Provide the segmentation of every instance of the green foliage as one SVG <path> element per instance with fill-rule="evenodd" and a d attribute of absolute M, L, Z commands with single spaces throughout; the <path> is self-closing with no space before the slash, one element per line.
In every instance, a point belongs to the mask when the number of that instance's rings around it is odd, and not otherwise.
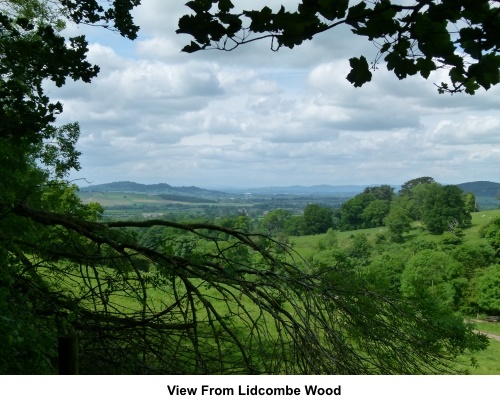
<path fill-rule="evenodd" d="M 401 187 L 398 193 L 399 196 L 406 196 L 411 197 L 412 195 L 413 189 L 417 186 L 424 184 L 432 184 L 436 183 L 434 179 L 431 177 L 425 176 L 427 177 L 421 177 L 410 180 L 405 182 Z"/>
<path fill-rule="evenodd" d="M 248 232 L 252 230 L 252 223 L 251 218 L 245 215 L 236 215 L 238 216 L 227 217 L 223 217 L 218 221 L 218 225 L 228 228 L 237 229 L 244 232 Z"/>
<path fill-rule="evenodd" d="M 456 308 L 460 300 L 467 282 L 464 269 L 462 265 L 444 252 L 429 250 L 423 250 L 418 253 L 408 261 L 402 274 L 401 281 L 401 290 L 402 294 L 408 297 L 425 300 L 430 298 L 451 308 Z"/>
<path fill-rule="evenodd" d="M 364 209 L 362 214 L 363 224 L 365 228 L 372 228 L 382 226 L 384 223 L 384 219 L 389 212 L 390 208 L 390 202 L 385 200 L 375 200 L 370 202 L 366 208 Z"/>
<path fill-rule="evenodd" d="M 484 235 L 488 243 L 495 249 L 497 256 L 500 256 L 500 217 L 496 217 L 484 230 Z"/>
<path fill-rule="evenodd" d="M 495 256 L 495 250 L 483 239 L 484 235 L 479 235 L 476 228 L 487 222 L 488 212 L 473 214 L 473 227 L 465 231 L 459 237 L 456 233 L 446 232 L 440 237 L 413 230 L 407 238 L 409 242 L 391 243 L 387 240 L 377 243 L 378 236 L 384 234 L 378 229 L 363 232 L 373 246 L 370 254 L 364 262 L 352 257 L 349 253 L 358 232 L 335 232 L 335 243 L 331 246 L 323 242 L 328 236 L 317 235 L 316 251 L 311 255 L 313 263 L 323 269 L 334 268 L 354 271 L 362 277 L 370 289 L 384 295 L 388 292 L 396 296 L 400 295 L 402 275 L 410 259 L 421 256 L 421 252 L 437 252 L 437 258 L 419 259 L 419 272 L 426 269 L 430 271 L 430 276 L 420 273 L 423 286 L 419 293 L 423 298 L 454 311 L 458 311 L 467 314 L 493 313 L 478 305 L 478 283 L 489 267 L 496 264 L 498 260 Z M 294 248 L 304 254 L 303 248 L 307 238 L 293 238 Z M 446 273 L 443 268 L 453 268 L 454 263 L 457 272 Z M 441 275 L 444 279 L 436 281 L 437 275 Z M 425 285 L 426 281 L 431 283 L 430 289 Z"/>
<path fill-rule="evenodd" d="M 423 200 L 422 209 L 422 221 L 430 232 L 440 234 L 447 230 L 452 230 L 457 227 L 463 228 L 470 225 L 471 218 L 470 213 L 466 211 L 461 189 L 456 186 L 443 186 L 436 184 L 427 185 Z"/>
<path fill-rule="evenodd" d="M 394 190 L 391 186 L 387 185 L 382 185 L 380 186 L 366 187 L 363 192 L 364 194 L 368 194 L 373 195 L 373 197 L 377 200 L 383 200 L 389 202 L 391 202 L 394 196 Z"/>
<path fill-rule="evenodd" d="M 328 229 L 332 227 L 333 223 L 332 218 L 333 214 L 332 210 L 328 207 L 323 207 L 319 205 L 315 204 L 309 204 L 304 210 L 303 220 L 304 226 L 304 234 L 314 234 L 325 233 Z"/>
<path fill-rule="evenodd" d="M 476 197 L 472 192 L 467 192 L 465 195 L 465 207 L 466 211 L 470 213 L 479 211 L 477 202 Z"/>
<path fill-rule="evenodd" d="M 373 187 L 367 187 L 362 193 L 357 195 L 353 198 L 341 205 L 341 229 L 345 230 L 364 229 L 382 226 L 384 219 L 390 211 L 390 203 L 393 197 L 393 189 L 387 185 Z"/>
<path fill-rule="evenodd" d="M 374 288 L 379 289 L 383 294 L 386 290 L 395 295 L 399 294 L 401 283 L 401 276 L 404 270 L 409 257 L 406 251 L 402 249 L 393 249 L 384 252 L 375 258 L 362 272 L 368 281 L 373 284 Z"/>
<path fill-rule="evenodd" d="M 476 288 L 476 294 L 477 304 L 480 309 L 492 315 L 496 315 L 500 314 L 500 265 L 496 264 L 487 268 L 477 279 Z"/>
<path fill-rule="evenodd" d="M 461 243 L 449 252 L 453 257 L 456 260 L 462 264 L 466 268 L 470 275 L 469 278 L 473 277 L 474 270 L 487 267 L 495 262 L 495 253 L 492 248 L 483 242 L 475 243 L 468 242 L 470 243 Z"/>
<path fill-rule="evenodd" d="M 364 84 L 372 80 L 372 74 L 369 69 L 368 63 L 365 57 L 361 56 L 360 58 L 353 58 L 349 59 L 351 69 L 350 73 L 346 77 L 348 81 L 352 83 L 354 87 L 360 87 Z"/>
<path fill-rule="evenodd" d="M 296 11 L 287 11 L 282 5 L 277 12 L 266 6 L 259 10 L 239 10 L 233 13 L 234 5 L 228 0 L 194 0 L 186 4 L 195 14 L 181 17 L 177 33 L 189 34 L 195 39 L 183 49 L 187 53 L 211 48 L 230 50 L 253 41 L 268 38 L 272 39 L 272 49 L 277 50 L 282 47 L 293 48 L 316 35 L 343 25 L 348 25 L 355 35 L 364 36 L 378 47 L 378 54 L 371 67 L 374 71 L 382 60 L 399 79 L 418 74 L 427 79 L 431 72 L 444 69 L 448 72 L 449 80 L 440 84 L 437 89 L 441 93 L 465 92 L 472 95 L 481 87 L 487 90 L 500 82 L 500 63 L 498 29 L 500 18 L 495 3 L 484 0 L 462 2 L 434 0 L 405 5 L 389 0 L 363 1 L 352 4 L 345 0 L 331 1 L 305 1 L 298 3 Z M 349 58 L 351 70 L 347 78 L 354 86 L 358 87 L 371 80 L 370 66 L 365 56 Z M 218 9 L 211 7 L 217 3 Z"/>
<path fill-rule="evenodd" d="M 318 271 L 326 271 L 328 275 L 328 279 L 334 283 L 342 282 L 344 278 L 350 275 L 355 266 L 355 261 L 342 249 L 333 247 L 333 248 L 322 250 L 313 255 L 311 263 L 313 267 Z"/>
<path fill-rule="evenodd" d="M 359 233 L 354 236 L 352 243 L 349 247 L 347 251 L 348 256 L 355 259 L 362 264 L 368 264 L 369 260 L 373 248 L 369 242 L 366 234 Z"/>
<path fill-rule="evenodd" d="M 411 229 L 411 218 L 403 208 L 398 204 L 392 203 L 389 213 L 384 219 L 384 224 L 388 229 L 390 233 L 392 240 L 396 242 L 403 242 L 403 233 L 409 232 Z"/>
<path fill-rule="evenodd" d="M 36 26 L 23 22 L 26 20 L 9 18 L 0 11 L 0 37 L 2 85 L 0 89 L 0 97 L 6 107 L 0 110 L 0 120 L 2 124 L 0 138 L 6 140 L 16 146 L 26 148 L 32 145 L 40 146 L 43 141 L 55 137 L 61 139 L 52 125 L 57 114 L 62 112 L 62 105 L 57 102 L 53 103 L 45 96 L 42 84 L 43 80 L 50 80 L 60 88 L 68 78 L 90 82 L 100 70 L 86 61 L 87 43 L 83 37 L 71 38 L 68 44 L 51 26 Z M 20 116 L 24 117 L 23 121 L 18 120 Z M 31 102 L 26 102 L 27 97 Z"/>
<path fill-rule="evenodd" d="M 441 240 L 441 244 L 445 246 L 446 247 L 459 245 L 463 243 L 463 238 L 459 236 L 455 233 L 449 231 L 445 231 L 442 235 Z"/>
<path fill-rule="evenodd" d="M 331 228 L 326 232 L 326 233 L 319 241 L 317 245 L 318 250 L 320 251 L 324 250 L 328 250 L 338 246 L 338 240 L 336 232 Z"/>
<path fill-rule="evenodd" d="M 285 226 L 286 232 L 288 235 L 295 236 L 304 235 L 305 233 L 305 225 L 303 216 L 291 216 L 286 222 Z"/>
<path fill-rule="evenodd" d="M 0 3 L 0 97 L 2 104 L 0 111 L 0 190 L 0 265 L 2 269 L 0 288 L 0 333 L 1 339 L 0 374 L 55 373 L 57 334 L 64 333 L 65 315 L 73 309 L 73 305 L 65 307 L 60 303 L 73 295 L 57 288 L 70 266 L 68 262 L 56 264 L 61 256 L 69 256 L 68 261 L 87 254 L 90 246 L 83 236 L 75 233 L 78 225 L 74 225 L 73 232 L 63 227 L 54 227 L 47 213 L 56 212 L 65 217 L 86 221 L 99 220 L 103 209 L 97 204 L 83 205 L 75 195 L 75 187 L 70 187 L 62 180 L 71 169 L 79 169 L 78 156 L 75 145 L 79 135 L 79 126 L 75 123 L 57 127 L 55 123 L 56 116 L 62 112 L 62 105 L 49 99 L 44 90 L 48 81 L 60 87 L 69 79 L 90 82 L 100 70 L 86 61 L 87 43 L 82 36 L 67 39 L 60 35 L 64 19 L 71 14 L 63 3 L 31 0 L 9 0 Z M 36 221 L 19 214 L 29 206 Z M 86 17 L 82 16 L 81 22 L 89 22 Z"/>
<path fill-rule="evenodd" d="M 363 213 L 365 209 L 371 202 L 375 200 L 375 197 L 371 194 L 362 193 L 342 204 L 341 209 L 341 230 L 347 230 L 362 229 L 364 226 Z"/>
<path fill-rule="evenodd" d="M 51 374 L 55 372 L 56 353 L 52 343 L 56 337 L 56 333 L 53 322 L 37 315 L 37 311 L 41 309 L 38 300 L 38 290 L 44 287 L 40 280 L 32 276 L 29 278 L 31 285 L 26 285 L 23 281 L 23 277 L 20 271 L 23 267 L 4 247 L 0 245 L 0 265 L 2 269 L 0 276 L 0 374 Z"/>
<path fill-rule="evenodd" d="M 415 254 L 424 250 L 438 250 L 438 245 L 435 241 L 423 239 L 419 239 L 411 242 L 409 246 L 413 254 Z"/>
<path fill-rule="evenodd" d="M 277 236 L 285 231 L 287 221 L 292 217 L 292 213 L 288 210 L 282 209 L 279 209 L 268 212 L 260 222 L 260 226 L 267 230 L 271 236 Z"/>

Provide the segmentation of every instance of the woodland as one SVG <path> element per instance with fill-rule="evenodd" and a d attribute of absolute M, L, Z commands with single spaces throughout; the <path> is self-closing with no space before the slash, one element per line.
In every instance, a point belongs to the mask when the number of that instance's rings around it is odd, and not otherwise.
<path fill-rule="evenodd" d="M 184 220 L 163 217 L 141 220 L 104 219 L 104 209 L 99 203 L 82 203 L 68 177 L 69 170 L 81 168 L 76 143 L 80 133 L 79 123 L 58 125 L 57 118 L 64 106 L 44 93 L 45 80 L 61 88 L 69 79 L 90 83 L 100 71 L 86 60 L 88 45 L 84 36 L 64 38 L 60 33 L 66 21 L 110 29 L 133 41 L 139 29 L 130 12 L 141 1 L 8 0 L 0 2 L 0 337 L 0 374 L 56 374 L 67 359 L 60 346 L 63 338 L 74 337 L 73 372 L 84 374 L 443 374 L 462 373 L 488 345 L 488 338 L 463 319 L 472 315 L 496 316 L 500 311 L 500 217 L 496 215 L 479 227 L 471 227 L 476 208 L 474 195 L 427 177 L 409 180 L 396 195 L 390 186 L 369 187 L 336 210 L 317 204 L 309 204 L 300 216 L 283 209 L 272 210 L 256 222 L 246 215 Z M 179 32 L 190 33 L 195 39 L 185 50 L 191 52 L 210 47 L 230 49 L 256 39 L 270 39 L 274 46 L 294 46 L 342 23 L 352 26 L 354 33 L 382 43 L 379 60 L 400 78 L 419 73 L 425 78 L 433 70 L 448 65 L 450 82 L 439 85 L 439 92 L 473 92 L 499 84 L 498 1 L 417 1 L 411 7 L 386 0 L 350 4 L 346 1 L 302 1 L 297 12 L 261 10 L 232 13 L 232 1 L 194 0 L 186 4 L 194 13 L 179 20 Z M 352 70 L 347 79 L 357 87 L 371 80 L 371 72 L 363 56 L 350 59 Z M 293 238 L 322 234 L 310 252 L 300 252 Z M 382 231 L 370 239 L 358 230 L 382 226 Z M 460 32 L 448 33 L 447 22 L 466 22 Z M 411 237 L 414 230 L 439 239 Z M 341 233 L 354 232 L 346 242 L 339 243 Z M 443 35 L 428 37 L 429 27 Z M 457 57 L 456 46 L 464 51 Z"/>

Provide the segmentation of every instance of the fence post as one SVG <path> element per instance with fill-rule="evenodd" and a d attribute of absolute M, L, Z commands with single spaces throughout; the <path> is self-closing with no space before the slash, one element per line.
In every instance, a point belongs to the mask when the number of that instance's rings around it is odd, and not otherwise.
<path fill-rule="evenodd" d="M 60 375 L 74 375 L 78 374 L 78 337 L 75 335 L 60 335 L 58 338 L 58 370 Z"/>

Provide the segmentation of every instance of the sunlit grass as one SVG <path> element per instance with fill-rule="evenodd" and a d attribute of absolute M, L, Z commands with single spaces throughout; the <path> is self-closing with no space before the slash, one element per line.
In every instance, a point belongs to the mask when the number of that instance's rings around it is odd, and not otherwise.
<path fill-rule="evenodd" d="M 486 350 L 475 354 L 474 357 L 477 362 L 477 366 L 471 366 L 465 367 L 466 371 L 471 374 L 476 375 L 500 375 L 500 341 L 490 339 L 490 344 Z M 466 361 L 465 357 L 463 357 L 459 360 Z"/>

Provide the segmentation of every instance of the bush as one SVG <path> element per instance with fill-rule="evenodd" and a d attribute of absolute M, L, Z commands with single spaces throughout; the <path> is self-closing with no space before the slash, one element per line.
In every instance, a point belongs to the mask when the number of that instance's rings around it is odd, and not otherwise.
<path fill-rule="evenodd" d="M 486 269 L 486 270 L 482 275 L 478 277 L 476 285 L 476 296 L 477 304 L 481 310 L 483 310 L 490 315 L 500 315 L 500 265 L 497 264 Z"/>

